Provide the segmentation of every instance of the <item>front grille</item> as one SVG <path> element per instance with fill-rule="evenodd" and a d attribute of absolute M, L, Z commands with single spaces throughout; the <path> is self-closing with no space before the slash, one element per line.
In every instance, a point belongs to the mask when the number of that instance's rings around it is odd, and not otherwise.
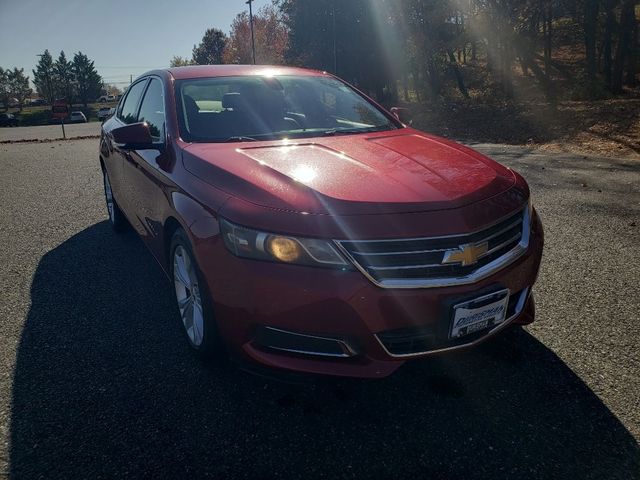
<path fill-rule="evenodd" d="M 450 236 L 391 240 L 337 241 L 352 262 L 376 284 L 387 287 L 405 287 L 438 286 L 437 282 L 447 285 L 468 283 L 478 280 L 474 274 L 480 272 L 485 276 L 507 263 L 500 261 L 514 258 L 526 248 L 528 241 L 528 211 L 525 209 L 507 217 L 499 222 L 480 231 L 468 234 Z M 487 250 L 473 264 L 465 265 L 461 262 L 443 264 L 446 252 L 458 250 L 465 245 L 479 245 L 487 242 Z"/>
<path fill-rule="evenodd" d="M 448 335 L 451 319 L 445 318 L 438 322 L 427 326 L 419 326 L 393 330 L 383 332 L 376 335 L 378 339 L 390 355 L 399 357 L 423 354 L 446 349 L 450 349 L 467 345 L 501 328 L 522 312 L 530 289 L 526 288 L 510 295 L 506 315 L 505 321 L 498 325 L 459 338 L 449 339 Z"/>

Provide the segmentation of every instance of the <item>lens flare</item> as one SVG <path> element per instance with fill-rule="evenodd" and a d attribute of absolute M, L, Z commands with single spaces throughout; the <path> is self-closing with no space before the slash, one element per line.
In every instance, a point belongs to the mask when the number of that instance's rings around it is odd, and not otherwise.
<path fill-rule="evenodd" d="M 293 170 L 291 174 L 292 178 L 297 181 L 306 184 L 311 182 L 317 175 L 317 173 L 315 169 L 307 165 L 300 165 Z"/>

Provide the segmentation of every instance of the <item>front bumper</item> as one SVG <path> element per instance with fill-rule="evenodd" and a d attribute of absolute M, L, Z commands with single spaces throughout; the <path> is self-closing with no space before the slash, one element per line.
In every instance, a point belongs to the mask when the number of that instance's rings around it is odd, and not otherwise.
<path fill-rule="evenodd" d="M 241 259 L 230 254 L 220 240 L 206 244 L 207 251 L 199 252 L 198 257 L 214 300 L 214 309 L 220 332 L 232 351 L 242 360 L 273 368 L 313 374 L 368 378 L 382 378 L 392 373 L 409 358 L 427 356 L 470 347 L 497 333 L 511 324 L 527 324 L 533 321 L 535 308 L 531 290 L 538 273 L 543 247 L 543 234 L 539 219 L 535 216 L 528 250 L 510 265 L 475 283 L 463 285 L 421 289 L 387 289 L 376 286 L 358 271 L 338 271 Z M 425 338 L 425 331 L 438 331 L 450 322 L 451 304 L 500 289 L 508 289 L 513 299 L 507 320 L 487 332 L 473 335 L 458 343 L 427 343 L 423 350 L 415 339 Z M 398 346 L 399 336 L 401 341 L 409 338 L 414 344 L 413 350 Z M 300 339 L 300 345 L 296 345 L 295 335 L 307 336 Z M 323 355 L 318 351 L 336 354 Z"/>

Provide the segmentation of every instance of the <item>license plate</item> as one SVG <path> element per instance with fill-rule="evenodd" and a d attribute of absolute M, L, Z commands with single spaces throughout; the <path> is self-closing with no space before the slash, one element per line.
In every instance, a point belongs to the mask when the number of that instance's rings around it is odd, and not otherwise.
<path fill-rule="evenodd" d="M 491 294 L 485 295 L 469 301 L 455 305 L 453 308 L 453 318 L 449 337 L 453 339 L 459 338 L 481 330 L 493 327 L 501 323 L 505 320 L 509 296 L 509 290 L 505 289 Z"/>

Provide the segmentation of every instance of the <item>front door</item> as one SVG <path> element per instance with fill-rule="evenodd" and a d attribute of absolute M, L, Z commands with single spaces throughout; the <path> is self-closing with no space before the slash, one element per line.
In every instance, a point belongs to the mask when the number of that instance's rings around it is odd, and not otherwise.
<path fill-rule="evenodd" d="M 155 254 L 160 254 L 157 249 L 161 244 L 162 220 L 160 210 L 164 194 L 164 188 L 167 182 L 165 172 L 162 168 L 162 157 L 167 154 L 166 147 L 164 100 L 163 87 L 162 83 L 158 78 L 152 77 L 149 82 L 140 105 L 137 122 L 147 122 L 155 148 L 140 150 L 132 150 L 129 155 L 124 158 L 123 171 L 129 187 L 127 201 L 133 216 L 131 220 L 139 234 Z"/>

